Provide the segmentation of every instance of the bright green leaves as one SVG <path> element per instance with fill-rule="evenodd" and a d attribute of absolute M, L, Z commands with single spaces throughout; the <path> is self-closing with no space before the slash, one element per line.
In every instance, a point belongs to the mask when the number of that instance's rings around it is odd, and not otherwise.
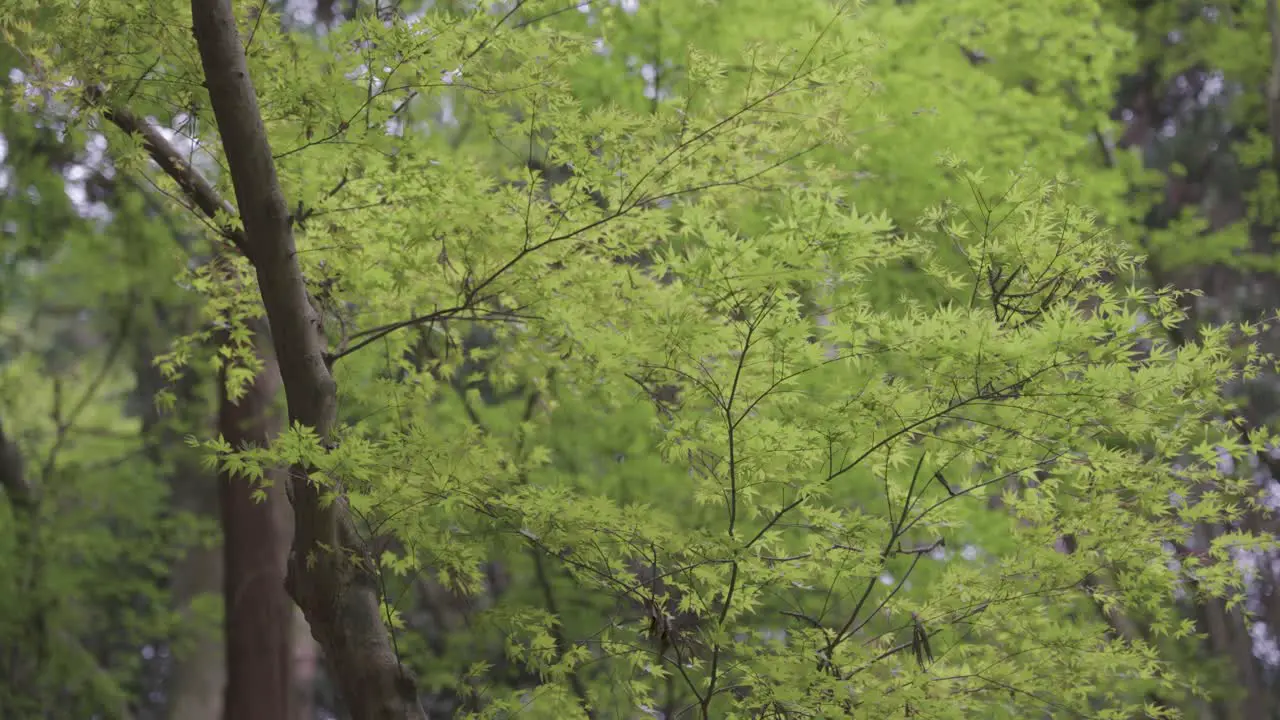
<path fill-rule="evenodd" d="M 1166 330 L 1183 318 L 1173 292 L 1136 287 L 1138 260 L 1077 202 L 1097 188 L 1036 176 L 1025 161 L 1084 168 L 1097 163 L 1094 108 L 1128 50 L 1127 40 L 1091 2 L 1067 0 L 995 16 L 979 3 L 872 3 L 857 16 L 812 1 L 780 15 L 774 4 L 643 3 L 634 22 L 618 7 L 515 27 L 488 15 L 430 11 L 417 20 L 351 20 L 317 43 L 265 23 L 249 51 L 313 302 L 331 342 L 346 423 L 330 448 L 309 428 L 293 426 L 266 449 L 202 444 L 223 470 L 259 481 L 272 466 L 304 465 L 332 502 L 340 482 L 360 532 L 394 543 L 381 557 L 386 574 L 436 607 L 468 605 L 438 628 L 423 677 L 466 696 L 475 716 L 577 716 L 583 703 L 619 718 L 657 707 L 662 693 L 704 717 L 1029 717 L 1051 704 L 1085 715 L 1101 704 L 1136 712 L 1152 684 L 1174 681 L 1142 641 L 1107 638 L 1110 613 L 1139 612 L 1179 634 L 1168 598 L 1174 583 L 1193 578 L 1203 593 L 1231 594 L 1238 585 L 1227 551 L 1256 541 L 1231 536 L 1174 571 L 1166 544 L 1185 540 L 1193 525 L 1239 516 L 1243 491 L 1216 467 L 1220 454 L 1246 455 L 1219 423 L 1221 384 L 1259 360 L 1220 331 L 1174 348 Z M 177 343 L 160 368 L 173 378 L 216 332 L 232 397 L 260 370 L 248 330 L 260 315 L 252 275 L 240 259 L 220 259 L 182 276 L 203 299 L 207 329 Z M 584 85 L 621 83 L 609 72 L 657 33 L 653 97 L 582 97 Z M 122 69 L 81 59 L 66 70 L 111 83 L 110 100 L 127 102 Z M 142 79 L 139 91 L 161 93 L 161 80 L 188 80 L 192 69 L 175 60 Z M 189 58 L 189 40 L 167 35 L 144 53 Z M 162 95 L 207 130 L 199 97 Z M 732 31 L 694 48 L 694 26 L 706 19 Z M 390 625 L 413 627 L 413 613 L 384 598 Z M 123 172 L 147 172 L 138 148 L 123 149 Z M 561 6 L 537 1 L 517 8 L 527 18 Z M 883 46 L 860 37 L 866 26 L 885 32 Z M 597 38 L 619 55 L 602 62 Z"/>
<path fill-rule="evenodd" d="M 210 359 L 213 371 L 225 371 L 226 392 L 233 401 L 241 398 L 264 366 L 255 346 L 255 325 L 261 324 L 262 312 L 259 301 L 250 291 L 245 281 L 253 276 L 246 259 L 239 256 L 219 256 L 217 260 L 189 268 L 180 282 L 206 299 L 201 309 L 205 322 L 194 332 L 176 338 L 168 352 L 156 356 L 154 363 L 168 381 L 175 381 L 193 360 L 204 354 L 204 348 L 211 344 L 217 346 Z"/>

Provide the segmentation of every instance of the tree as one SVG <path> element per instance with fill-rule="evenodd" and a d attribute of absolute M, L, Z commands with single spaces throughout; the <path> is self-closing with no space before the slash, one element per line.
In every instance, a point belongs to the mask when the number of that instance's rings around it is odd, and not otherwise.
<path fill-rule="evenodd" d="M 187 18 L 183 7 L 41 5 L 6 26 L 52 97 L 105 114 L 181 110 L 220 138 L 216 187 L 196 183 L 188 165 L 161 162 L 175 195 L 203 214 L 228 261 L 195 284 L 239 329 L 266 315 L 292 423 L 270 448 L 204 443 L 224 469 L 257 478 L 286 465 L 296 520 L 289 581 L 355 718 L 422 717 L 409 667 L 428 659 L 398 652 L 406 615 L 397 608 L 397 578 L 427 571 L 448 592 L 494 596 L 476 633 L 501 632 L 507 668 L 479 656 L 464 674 L 418 673 L 472 715 L 625 716 L 658 708 L 699 717 L 1019 717 L 1046 711 L 1122 718 L 1151 705 L 1150 694 L 1195 692 L 1138 637 L 1116 637 L 1105 613 L 1141 610 L 1156 635 L 1187 635 L 1167 596 L 1182 581 L 1206 596 L 1234 597 L 1241 584 L 1229 553 L 1266 544 L 1246 531 L 1218 535 L 1199 560 L 1170 568 L 1167 542 L 1185 540 L 1196 523 L 1230 520 L 1252 501 L 1255 487 L 1217 468 L 1222 450 L 1241 457 L 1264 448 L 1265 431 L 1243 438 L 1225 418 L 1221 385 L 1257 372 L 1261 358 L 1220 328 L 1178 346 L 1163 329 L 1182 321 L 1175 292 L 1136 286 L 1137 258 L 1107 237 L 1070 184 L 1012 164 L 994 180 L 953 157 L 931 167 L 930 199 L 911 205 L 850 186 L 844 158 L 868 158 L 855 131 L 874 120 L 877 101 L 865 65 L 875 59 L 848 13 L 802 2 L 796 16 L 823 18 L 807 35 L 722 62 L 692 49 L 669 93 L 642 111 L 576 99 L 573 84 L 594 66 L 587 18 L 562 18 L 553 3 L 523 2 L 506 15 L 440 13 L 338 25 L 322 44 L 303 41 L 256 17 L 234 18 L 229 1 L 194 1 L 191 15 L 199 61 L 186 34 L 146 33 L 146 17 Z M 617 423 L 659 478 L 580 460 L 559 429 Z M 424 132 L 401 120 L 408 107 L 451 99 L 485 140 Z M 142 172 L 155 150 L 113 133 L 114 158 L 121 172 Z M 932 292 L 885 299 L 878 280 L 905 267 Z M 252 378 L 251 342 L 229 352 L 230 376 Z M 625 28 L 625 11 L 609 6 L 589 14 L 594 27 Z M 494 562 L 518 576 L 503 593 L 484 570 Z M 488 345 L 457 351 L 478 326 L 492 335 Z M 584 619 L 568 624 L 564 592 L 582 603 Z M 491 388 L 491 407 L 476 407 L 472 379 Z M 948 547 L 982 547 L 940 562 Z"/>

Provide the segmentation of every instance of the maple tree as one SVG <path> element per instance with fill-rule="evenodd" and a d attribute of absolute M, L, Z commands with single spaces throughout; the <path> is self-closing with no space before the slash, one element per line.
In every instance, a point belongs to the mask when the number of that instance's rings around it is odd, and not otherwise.
<path fill-rule="evenodd" d="M 611 93 L 595 39 L 641 42 L 659 18 L 608 5 L 573 14 L 553 2 L 520 2 L 498 14 L 442 7 L 415 17 L 365 13 L 315 39 L 290 32 L 258 5 L 201 0 L 139 7 L 118 3 L 16 5 L 0 24 L 26 65 L 23 101 L 106 137 L 114 173 L 147 180 L 201 228 L 205 250 L 177 275 L 207 319 L 156 360 L 174 383 L 214 346 L 227 397 L 234 403 L 269 366 L 258 342 L 268 332 L 288 407 L 289 427 L 268 444 L 193 433 L 192 443 L 225 473 L 259 486 L 282 466 L 295 516 L 286 587 L 304 612 L 354 718 L 423 718 L 420 694 L 447 696 L 457 716 L 909 717 L 1020 717 L 1043 712 L 1112 717 L 1173 714 L 1165 699 L 1199 694 L 1198 681 L 1155 653 L 1154 638 L 1185 639 L 1194 629 L 1169 600 L 1175 586 L 1238 602 L 1243 582 L 1231 553 L 1271 546 L 1261 533 L 1226 531 L 1177 565 L 1168 562 L 1200 523 L 1227 523 L 1256 505 L 1256 486 L 1219 465 L 1266 449 L 1267 432 L 1239 433 L 1222 386 L 1258 374 L 1267 359 L 1248 343 L 1261 326 L 1210 327 L 1179 343 L 1167 331 L 1185 320 L 1179 292 L 1141 284 L 1141 260 L 1083 206 L 1103 189 L 1025 166 L 1027 139 L 983 142 L 975 157 L 900 149 L 937 138 L 944 124 L 910 123 L 911 101 L 874 81 L 896 55 L 866 32 L 931 22 L 926 6 L 796 4 L 784 21 L 704 45 L 659 35 L 659 52 L 677 58 L 646 97 Z M 1089 128 L 1039 121 L 1033 142 L 1041 166 L 1098 160 Z M 1111 70 L 1098 50 L 1085 77 L 1057 77 L 1047 55 L 1027 52 L 1008 65 L 1097 103 Z M 416 617 L 461 596 L 488 598 L 466 627 L 444 623 L 431 637 Z M 663 7 L 663 23 L 723 20 L 768 10 L 746 1 L 727 9 Z M 993 115 L 1014 77 L 967 75 Z M 1118 636 L 1110 617 L 1137 612 L 1154 639 Z M 993 57 L 1004 32 L 1021 42 L 1024 24 L 981 27 Z M 162 130 L 180 117 L 196 146 L 184 155 Z M 1048 35 L 1095 40 L 1088 14 Z M 1056 118 L 1064 98 L 1029 92 L 1021 99 Z M 7 370 L 20 383 L 41 371 L 19 362 Z M 156 403 L 172 412 L 178 396 L 164 389 Z"/>

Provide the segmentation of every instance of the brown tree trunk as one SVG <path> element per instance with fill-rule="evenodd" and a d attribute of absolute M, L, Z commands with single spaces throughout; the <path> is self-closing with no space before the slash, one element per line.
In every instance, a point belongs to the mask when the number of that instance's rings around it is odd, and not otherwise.
<path fill-rule="evenodd" d="M 327 362 L 327 345 L 298 262 L 290 212 L 281 189 L 230 0 L 192 0 L 192 21 L 221 142 L 230 172 L 243 229 L 242 249 L 255 269 L 284 385 L 290 421 L 313 429 L 326 446 L 334 447 L 338 391 Z M 305 613 L 313 634 L 324 650 L 347 705 L 356 720 L 421 720 L 427 717 L 418 700 L 416 685 L 400 664 L 381 614 L 376 571 L 369 548 L 360 536 L 347 509 L 340 479 L 326 479 L 324 486 L 311 480 L 309 466 L 290 469 L 289 490 L 295 513 L 294 532 L 287 579 L 288 590 Z"/>
<path fill-rule="evenodd" d="M 224 542 L 224 593 L 227 682 L 225 696 L 225 719 L 230 720 L 289 720 L 293 693 L 292 652 L 293 606 L 284 589 L 286 570 L 286 536 L 279 506 L 286 502 L 281 473 L 267 473 L 264 501 L 253 498 L 259 483 L 223 471 L 219 478 L 219 496 Z M 234 401 L 227 394 L 225 368 L 219 382 L 219 432 L 233 448 L 267 447 L 274 433 L 271 404 L 280 384 L 278 370 L 268 353 L 261 354 L 267 356 L 264 367 L 242 397 Z"/>
<path fill-rule="evenodd" d="M 289 599 L 291 630 L 290 640 L 291 652 L 291 676 L 292 680 L 290 710 L 290 720 L 315 720 L 315 698 L 317 667 L 320 660 L 318 646 L 311 636 L 305 616 L 293 601 Z M 286 477 L 280 477 L 269 491 L 270 498 L 279 530 L 278 537 L 280 558 L 287 572 L 287 560 L 292 542 L 293 512 L 285 490 Z"/>

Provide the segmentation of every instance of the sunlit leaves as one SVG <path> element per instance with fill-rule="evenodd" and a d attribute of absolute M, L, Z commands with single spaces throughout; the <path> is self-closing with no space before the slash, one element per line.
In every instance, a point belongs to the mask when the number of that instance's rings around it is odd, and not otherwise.
<path fill-rule="evenodd" d="M 621 715 L 656 706 L 660 683 L 702 717 L 819 716 L 1029 717 L 1051 703 L 1083 716 L 1103 704 L 1137 712 L 1151 683 L 1174 678 L 1143 643 L 1109 638 L 1108 613 L 1140 612 L 1177 634 L 1167 597 L 1175 583 L 1193 578 L 1201 592 L 1230 596 L 1239 585 L 1227 551 L 1257 544 L 1235 536 L 1173 571 L 1165 544 L 1183 541 L 1191 524 L 1237 518 L 1242 494 L 1217 464 L 1247 451 L 1213 422 L 1227 411 L 1218 394 L 1239 363 L 1222 331 L 1173 348 L 1165 331 L 1184 319 L 1174 292 L 1139 288 L 1136 258 L 1077 202 L 1090 188 L 1029 170 L 1026 159 L 1075 167 L 1092 147 L 1093 116 L 1067 102 L 1068 90 L 1089 103 L 1104 95 L 1127 40 L 1092 2 L 1053 2 L 1052 23 L 1028 5 L 994 18 L 980 4 L 872 3 L 864 10 L 802 2 L 784 14 L 760 4 L 645 3 L 634 21 L 612 6 L 547 22 L 498 22 L 489 14 L 434 9 L 415 19 L 354 18 L 318 43 L 268 24 L 249 51 L 314 308 L 321 317 L 339 382 L 343 428 L 330 443 L 294 424 L 267 449 L 234 450 L 221 438 L 200 445 L 222 470 L 259 482 L 273 466 L 305 467 L 327 502 L 347 502 L 360 532 L 398 546 L 380 554 L 386 577 L 478 605 L 438 632 L 448 641 L 411 661 L 427 667 L 429 689 L 458 689 L 476 716 L 576 716 L 584 703 Z M 203 300 L 204 326 L 158 360 L 170 380 L 208 350 L 234 398 L 261 368 L 249 332 L 261 315 L 253 274 L 240 258 L 194 264 L 181 281 Z M 663 21 L 662 50 L 705 17 L 741 32 L 679 45 L 680 67 L 655 59 L 652 97 L 584 95 L 584 77 L 611 86 L 596 38 L 630 51 Z M 163 83 L 191 82 L 190 40 L 167 34 L 142 55 L 181 58 L 142 73 L 136 90 L 207 135 L 212 122 L 197 93 L 171 94 Z M 61 69 L 111 86 L 110 102 L 130 102 L 125 63 L 103 65 L 85 55 Z M 523 676 L 500 677 L 452 642 L 482 646 Z M 150 177 L 141 147 L 122 145 L 120 171 Z M 413 618 L 384 597 L 389 624 L 399 631 Z M 560 6 L 535 1 L 516 8 L 524 20 Z M 149 15 L 112 9 L 141 29 Z M 63 35 L 54 32 L 32 44 L 49 51 Z M 965 59 L 964 49 L 990 55 L 991 66 Z M 865 38 L 864 26 L 888 33 L 882 45 Z M 881 92 L 871 74 L 902 81 Z M 1092 61 L 1050 62 L 1066 51 Z"/>

